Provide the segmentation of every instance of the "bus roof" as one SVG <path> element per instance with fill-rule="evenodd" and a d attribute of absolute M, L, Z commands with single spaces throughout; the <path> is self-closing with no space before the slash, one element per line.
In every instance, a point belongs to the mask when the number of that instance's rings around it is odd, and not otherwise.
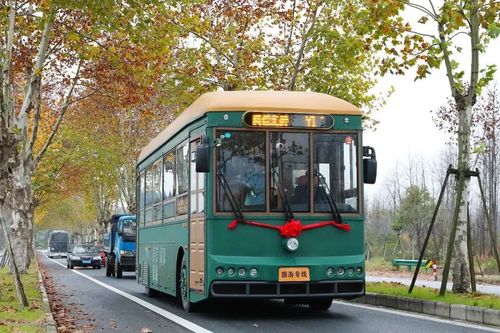
<path fill-rule="evenodd" d="M 253 111 L 291 112 L 304 113 L 323 113 L 336 114 L 363 115 L 357 107 L 350 103 L 336 97 L 322 93 L 291 91 L 219 91 L 204 94 L 197 99 L 142 150 L 138 160 L 138 164 L 155 151 L 167 140 L 177 132 L 192 121 L 202 116 L 207 112 L 219 111 L 230 112 Z"/>
<path fill-rule="evenodd" d="M 64 230 L 53 230 L 50 232 L 51 234 L 64 233 L 69 234 L 69 232 Z"/>

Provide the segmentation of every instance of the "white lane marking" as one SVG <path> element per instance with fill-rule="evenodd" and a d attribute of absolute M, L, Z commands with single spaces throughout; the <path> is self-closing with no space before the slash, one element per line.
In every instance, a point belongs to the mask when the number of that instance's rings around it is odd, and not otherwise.
<path fill-rule="evenodd" d="M 500 330 L 489 326 L 485 326 L 469 323 L 451 320 L 437 317 L 433 317 L 430 315 L 426 315 L 413 313 L 397 310 L 390 309 L 369 305 L 357 304 L 348 302 L 340 301 L 334 301 L 334 303 L 338 303 L 343 305 L 365 309 L 377 311 L 391 314 L 395 314 L 408 317 L 430 321 L 454 325 L 463 327 L 468 328 L 472 328 L 486 331 L 495 332 L 500 332 Z"/>
<path fill-rule="evenodd" d="M 200 333 L 213 333 L 213 332 L 187 320 L 172 313 L 139 298 L 102 282 L 87 275 L 79 272 L 75 270 L 71 270 L 72 272 L 81 276 L 105 288 L 130 300 L 150 310 L 171 321 L 184 327 L 193 332 Z M 67 267 L 59 262 L 47 257 L 48 259 L 61 266 L 65 268 Z"/>

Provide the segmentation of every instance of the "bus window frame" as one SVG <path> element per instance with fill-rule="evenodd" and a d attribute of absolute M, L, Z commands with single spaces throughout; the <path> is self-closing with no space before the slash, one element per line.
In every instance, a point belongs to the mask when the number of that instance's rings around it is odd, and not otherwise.
<path fill-rule="evenodd" d="M 137 180 L 140 181 L 141 177 L 144 177 L 145 186 L 144 199 L 144 208 L 141 213 L 138 209 L 137 230 L 181 221 L 187 219 L 189 214 L 189 188 L 190 148 L 189 146 L 190 138 L 185 138 L 180 141 L 165 153 L 161 154 L 159 158 L 153 161 L 142 169 L 137 176 Z M 166 199 L 163 198 L 164 192 L 163 176 L 164 168 L 164 157 L 173 151 L 175 156 L 178 149 L 182 149 L 182 145 L 187 145 L 188 153 L 187 167 L 188 169 L 187 179 L 188 185 L 188 190 L 180 195 L 178 194 L 177 181 L 177 173 L 175 173 L 174 180 L 175 195 Z M 146 176 L 148 172 L 157 163 L 161 164 L 160 180 L 161 194 L 161 200 L 157 203 L 146 206 Z M 157 220 L 152 220 L 146 223 L 146 213 L 154 209 L 155 206 L 159 206 L 161 211 L 161 219 Z M 179 198 L 186 198 L 187 204 L 186 202 L 187 208 L 186 213 L 182 214 L 177 214 L 177 207 Z M 173 203 L 174 203 L 174 215 L 172 216 L 166 217 L 163 212 L 164 204 Z M 140 186 L 136 186 L 137 190 L 136 196 L 140 199 Z M 174 157 L 174 166 L 177 171 L 177 159 Z"/>
<path fill-rule="evenodd" d="M 266 142 L 265 141 L 266 149 L 265 153 L 266 161 L 266 178 L 269 174 L 270 170 L 269 160 L 270 156 L 269 142 L 270 138 L 270 132 L 304 132 L 309 134 L 309 150 L 313 152 L 313 133 L 330 134 L 350 134 L 355 138 L 357 145 L 356 161 L 357 175 L 357 202 L 358 206 L 356 212 L 340 212 L 342 216 L 353 217 L 358 217 L 363 215 L 362 199 L 363 193 L 361 181 L 362 173 L 362 129 L 342 130 L 337 130 L 333 129 L 325 130 L 320 130 L 297 128 L 258 128 L 236 127 L 212 127 L 212 137 L 215 138 L 217 131 L 240 131 L 265 132 Z M 216 174 L 217 163 L 216 146 L 212 144 L 211 153 L 213 157 L 211 167 L 214 171 L 211 176 L 212 188 L 212 204 L 211 213 L 216 217 L 222 217 L 233 216 L 234 212 L 229 212 L 217 211 L 217 172 Z M 282 216 L 284 212 L 275 212 L 270 209 L 270 186 L 266 186 L 266 211 L 245 211 L 244 214 L 255 216 Z M 312 195 L 310 196 L 310 210 L 307 212 L 295 212 L 301 216 L 322 217 L 331 216 L 331 212 L 315 212 Z M 309 159 L 311 168 L 314 164 L 314 154 L 310 153 Z"/>

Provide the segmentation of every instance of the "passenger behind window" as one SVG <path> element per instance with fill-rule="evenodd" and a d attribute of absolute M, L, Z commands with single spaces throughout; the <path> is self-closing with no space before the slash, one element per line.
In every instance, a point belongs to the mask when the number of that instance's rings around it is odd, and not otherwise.
<path fill-rule="evenodd" d="M 297 185 L 294 190 L 294 203 L 299 204 L 305 204 L 309 203 L 309 176 L 307 172 L 306 175 L 303 175 L 297 178 Z"/>
<path fill-rule="evenodd" d="M 244 181 L 247 188 L 247 194 L 245 198 L 244 205 L 248 208 L 248 206 L 265 206 L 265 169 L 263 165 L 256 163 L 252 163 L 252 170 L 245 174 Z"/>

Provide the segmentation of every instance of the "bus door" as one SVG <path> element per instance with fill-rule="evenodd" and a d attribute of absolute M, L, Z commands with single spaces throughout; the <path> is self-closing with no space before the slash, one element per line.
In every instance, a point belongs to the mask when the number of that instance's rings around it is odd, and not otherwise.
<path fill-rule="evenodd" d="M 204 197 L 205 173 L 196 173 L 195 159 L 196 161 L 196 147 L 200 144 L 200 139 L 191 142 L 190 147 L 191 154 L 190 159 L 190 203 L 189 228 L 190 232 L 189 243 L 189 249 L 190 253 L 189 262 L 189 266 L 190 274 L 189 278 L 190 284 L 190 289 L 200 292 L 204 292 L 205 272 L 205 234 Z"/>

